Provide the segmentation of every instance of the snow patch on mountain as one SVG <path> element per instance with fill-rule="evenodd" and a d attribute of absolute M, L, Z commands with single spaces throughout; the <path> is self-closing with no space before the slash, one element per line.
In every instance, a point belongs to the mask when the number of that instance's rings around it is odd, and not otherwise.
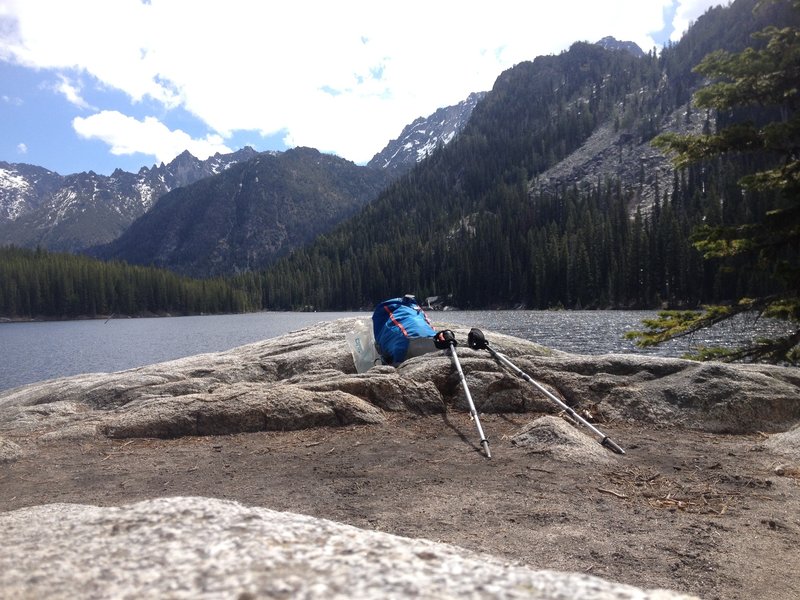
<path fill-rule="evenodd" d="M 233 165 L 259 156 L 254 149 L 248 147 L 230 154 L 217 154 L 203 162 L 185 151 L 168 164 L 142 168 L 135 174 L 118 169 L 110 176 L 99 175 L 91 171 L 64 176 L 33 165 L 0 163 L 0 245 L 13 244 L 25 247 L 41 246 L 53 250 L 80 251 L 97 244 L 109 242 L 117 237 L 136 219 L 152 208 L 161 196 L 172 190 L 225 171 Z"/>
<path fill-rule="evenodd" d="M 17 172 L 8 169 L 0 168 L 0 220 L 5 219 L 11 220 L 15 219 L 24 211 L 26 204 L 26 196 L 30 194 L 31 187 L 27 180 Z"/>
<path fill-rule="evenodd" d="M 478 102 L 485 96 L 486 92 L 472 93 L 466 100 L 455 105 L 440 109 L 426 118 L 421 116 L 404 128 L 400 136 L 391 142 L 369 162 L 367 166 L 389 172 L 393 176 L 401 175 L 429 156 L 439 147 L 447 145 L 462 131 Z"/>

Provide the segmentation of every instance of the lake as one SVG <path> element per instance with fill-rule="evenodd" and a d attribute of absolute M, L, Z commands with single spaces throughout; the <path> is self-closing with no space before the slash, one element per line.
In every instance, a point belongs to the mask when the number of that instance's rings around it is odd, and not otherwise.
<path fill-rule="evenodd" d="M 371 314 L 350 312 L 292 313 L 283 312 L 263 312 L 250 314 L 178 317 L 15 323 L 0 323 L 0 390 L 52 378 L 90 372 L 111 372 L 202 353 L 219 351 L 277 336 L 323 321 L 356 316 L 368 318 Z M 697 344 L 722 345 L 749 338 L 753 318 L 742 317 L 711 334 L 706 332 L 653 349 L 639 349 L 623 337 L 626 331 L 641 328 L 641 319 L 656 316 L 653 311 L 450 311 L 428 313 L 433 321 L 469 326 L 528 339 L 552 348 L 580 354 L 623 353 L 635 352 L 679 357 Z M 778 332 L 785 324 L 761 319 L 757 324 L 760 335 Z"/>

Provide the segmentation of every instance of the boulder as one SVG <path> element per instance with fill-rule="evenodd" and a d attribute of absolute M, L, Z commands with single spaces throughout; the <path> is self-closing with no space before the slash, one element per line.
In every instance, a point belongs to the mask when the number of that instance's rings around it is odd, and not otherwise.
<path fill-rule="evenodd" d="M 77 439 L 99 435 L 115 437 L 175 437 L 381 422 L 386 412 L 407 411 L 424 414 L 467 409 L 464 392 L 447 351 L 438 351 L 406 361 L 396 368 L 380 366 L 358 375 L 344 336 L 362 323 L 356 317 L 318 324 L 286 335 L 222 352 L 205 354 L 114 373 L 87 374 L 33 384 L 0 393 L 0 434 L 15 440 Z M 765 365 L 733 365 L 634 355 L 576 355 L 550 350 L 532 342 L 486 331 L 489 342 L 566 404 L 608 420 L 677 426 L 729 433 L 784 431 L 800 420 L 800 369 Z M 486 351 L 474 351 L 464 344 L 456 348 L 475 403 L 480 412 L 555 413 L 561 409 L 534 387 L 498 365 Z M 468 328 L 438 323 L 438 328 L 449 327 L 463 343 L 467 338 Z"/>
<path fill-rule="evenodd" d="M 591 437 L 580 428 L 567 423 L 563 418 L 547 415 L 534 420 L 524 427 L 515 435 L 511 439 L 511 445 L 526 449 L 529 453 L 547 455 L 557 460 L 582 464 L 598 464 L 605 465 L 617 463 L 619 459 L 618 455 L 612 453 L 600 445 L 599 441 Z"/>
<path fill-rule="evenodd" d="M 789 431 L 773 434 L 769 438 L 763 445 L 776 454 L 784 456 L 790 459 L 794 462 L 796 471 L 800 472 L 800 426 L 796 426 Z"/>
<path fill-rule="evenodd" d="M 689 597 L 664 590 L 644 590 L 587 575 L 539 571 L 453 546 L 365 530 L 307 516 L 249 507 L 233 502 L 209 498 L 173 497 L 146 501 L 119 507 L 53 504 L 0 513 L 0 588 L 8 598 L 239 598 L 464 598 L 565 598 L 678 600 Z"/>

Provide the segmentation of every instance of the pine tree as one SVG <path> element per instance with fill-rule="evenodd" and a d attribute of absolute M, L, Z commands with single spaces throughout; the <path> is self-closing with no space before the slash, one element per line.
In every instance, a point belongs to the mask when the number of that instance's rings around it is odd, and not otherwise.
<path fill-rule="evenodd" d="M 762 315 L 784 319 L 793 324 L 791 333 L 775 339 L 759 340 L 732 350 L 701 349 L 698 358 L 717 358 L 725 360 L 761 360 L 794 364 L 800 361 L 800 202 L 800 42 L 800 28 L 769 26 L 752 36 L 762 45 L 736 53 L 717 51 L 706 56 L 694 70 L 714 82 L 695 93 L 694 106 L 718 111 L 725 125 L 715 133 L 692 135 L 663 134 L 656 144 L 674 154 L 676 166 L 683 167 L 730 158 L 750 167 L 749 173 L 739 179 L 740 194 L 751 201 L 740 204 L 749 220 L 733 222 L 708 223 L 696 230 L 692 241 L 706 259 L 723 261 L 743 279 L 768 273 L 773 283 L 761 294 L 718 305 L 704 307 L 703 311 L 664 312 L 656 319 L 645 321 L 646 331 L 633 333 L 641 345 L 652 345 L 708 327 L 746 311 L 756 311 Z M 800 11 L 800 0 L 789 0 L 795 11 Z M 716 206 L 708 206 L 708 214 L 716 217 Z M 758 3 L 757 10 L 779 0 Z M 747 209 L 759 205 L 759 212 Z"/>

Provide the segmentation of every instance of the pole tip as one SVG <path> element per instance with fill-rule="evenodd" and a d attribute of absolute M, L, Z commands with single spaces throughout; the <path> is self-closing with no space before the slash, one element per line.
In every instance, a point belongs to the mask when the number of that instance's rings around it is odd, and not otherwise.
<path fill-rule="evenodd" d="M 482 439 L 481 444 L 482 445 L 487 459 L 491 459 L 491 454 L 489 446 L 488 440 L 483 440 Z"/>
<path fill-rule="evenodd" d="M 616 453 L 621 455 L 625 455 L 625 451 L 608 437 L 606 437 L 601 441 L 601 445 L 602 445 L 610 449 Z"/>

